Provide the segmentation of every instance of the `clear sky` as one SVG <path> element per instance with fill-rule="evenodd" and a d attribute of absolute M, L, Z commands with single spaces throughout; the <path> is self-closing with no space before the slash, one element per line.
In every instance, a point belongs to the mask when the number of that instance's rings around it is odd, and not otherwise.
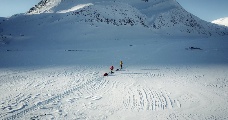
<path fill-rule="evenodd" d="M 179 4 L 189 12 L 200 18 L 204 20 L 209 21 L 209 22 L 214 20 L 220 18 L 228 17 L 228 0 L 176 0 Z"/>
<path fill-rule="evenodd" d="M 14 14 L 23 13 L 27 12 L 28 10 L 41 1 L 42 0 L 0 0 L 0 17 L 8 17 L 14 15 Z"/>
<path fill-rule="evenodd" d="M 178 2 L 189 12 L 197 16 L 202 19 L 210 22 L 210 21 L 221 18 L 226 17 L 228 17 L 228 0 L 175 0 Z M 0 17 L 8 17 L 14 14 L 27 12 L 27 11 L 41 0 L 0 0 Z"/>

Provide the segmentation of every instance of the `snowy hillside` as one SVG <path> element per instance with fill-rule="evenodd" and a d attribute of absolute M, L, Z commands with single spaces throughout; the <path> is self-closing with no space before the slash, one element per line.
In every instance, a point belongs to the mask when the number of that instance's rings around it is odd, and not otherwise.
<path fill-rule="evenodd" d="M 227 28 L 203 21 L 186 11 L 174 0 L 70 0 L 43 0 L 37 5 L 24 14 L 15 15 L 9 18 L 0 18 L 0 119 L 7 120 L 12 120 L 16 119 L 23 120 L 75 120 L 186 120 L 224 120 L 228 119 L 227 111 L 228 107 L 228 41 Z M 123 61 L 123 69 L 120 69 L 120 61 Z M 114 66 L 113 74 L 111 74 L 110 66 Z M 103 76 L 106 72 L 109 76 Z"/>
<path fill-rule="evenodd" d="M 147 0 L 149 1 L 141 0 L 117 0 L 113 1 L 111 0 L 107 1 L 99 0 L 76 0 L 78 1 L 70 0 L 43 0 L 30 9 L 27 14 L 23 15 L 17 15 L 13 16 L 6 21 L 2 22 L 0 28 L 4 31 L 0 35 L 8 37 L 1 40 L 1 44 L 5 44 L 15 39 L 10 39 L 16 37 L 16 39 L 25 38 L 25 33 L 29 36 L 42 36 L 50 41 L 53 33 L 47 34 L 32 32 L 30 31 L 41 31 L 39 30 L 53 31 L 54 30 L 57 35 L 62 35 L 57 32 L 64 33 L 64 37 L 70 37 L 66 39 L 70 39 L 77 34 L 81 35 L 80 34 L 82 28 L 82 31 L 84 26 L 79 25 L 82 23 L 85 23 L 89 25 L 101 28 L 105 24 L 109 26 L 109 27 L 122 26 L 126 29 L 133 30 L 128 26 L 140 26 L 144 28 L 143 32 L 144 31 L 151 31 L 150 35 L 151 34 L 173 35 L 186 36 L 184 35 L 197 36 L 208 36 L 217 35 L 221 36 L 228 35 L 228 28 L 216 25 L 202 20 L 184 10 L 175 0 Z M 57 28 L 60 26 L 65 26 L 60 29 Z M 62 39 L 63 36 L 59 36 L 58 38 Z M 17 35 L 12 35 L 12 31 Z M 73 32 L 78 31 L 76 34 Z"/>
<path fill-rule="evenodd" d="M 226 18 L 222 18 L 212 21 L 212 23 L 213 23 L 221 25 L 228 26 L 228 17 L 224 17 Z"/>
<path fill-rule="evenodd" d="M 139 21 L 143 26 L 148 27 L 154 31 L 159 32 L 170 34 L 181 34 L 185 33 L 196 34 L 201 34 L 210 36 L 215 34 L 224 35 L 228 35 L 228 29 L 226 28 L 217 26 L 202 20 L 184 10 L 175 0 L 147 0 L 149 1 L 141 0 L 119 0 L 111 1 L 113 0 L 108 1 L 98 0 L 79 0 L 75 1 L 65 0 L 42 0 L 39 4 L 29 10 L 27 14 L 50 13 L 62 13 L 66 12 L 75 11 L 78 13 L 82 12 L 90 16 L 86 21 L 95 22 L 93 21 L 100 22 L 106 22 L 109 24 L 119 25 L 122 24 L 129 24 L 133 25 Z M 77 11 L 77 10 L 84 7 L 83 11 Z M 125 23 L 117 22 L 121 21 Z M 173 31 L 175 28 L 175 33 Z M 104 9 L 108 9 L 107 11 Z"/>
<path fill-rule="evenodd" d="M 2 34 L 3 30 L 3 27 L 1 27 L 2 22 L 6 21 L 8 19 L 1 17 L 0 18 L 0 44 L 4 44 L 8 41 L 5 40 L 7 40 L 7 36 Z"/>

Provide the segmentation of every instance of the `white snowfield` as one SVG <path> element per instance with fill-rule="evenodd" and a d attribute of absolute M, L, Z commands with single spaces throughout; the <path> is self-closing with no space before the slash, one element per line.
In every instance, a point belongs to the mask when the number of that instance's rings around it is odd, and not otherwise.
<path fill-rule="evenodd" d="M 228 119 L 227 111 L 228 109 L 228 70 L 227 39 L 220 38 L 190 39 L 182 38 L 164 39 L 154 38 L 149 40 L 143 39 L 127 39 L 106 40 L 94 40 L 90 42 L 84 43 L 84 47 L 72 49 L 74 45 L 70 46 L 64 46 L 65 50 L 58 49 L 28 50 L 22 48 L 10 51 L 5 51 L 1 50 L 0 87 L 0 109 L 0 119 L 78 119 L 99 120 L 103 119 L 112 120 L 120 119 L 125 120 L 148 120 L 155 119 L 159 120 L 194 119 L 204 119 L 209 120 L 213 119 L 223 120 Z M 107 77 L 103 77 L 103 73 L 110 73 L 109 66 L 114 65 L 115 69 L 119 69 L 119 61 L 123 59 L 123 69 L 112 74 Z M 190 49 L 189 46 L 196 46 L 202 49 Z M 94 48 L 93 44 L 99 44 Z M 92 48 L 87 49 L 88 45 Z"/>
<path fill-rule="evenodd" d="M 175 0 L 167 0 L 169 1 L 154 0 L 154 7 L 146 6 L 149 8 L 143 10 L 144 0 L 138 7 L 134 7 L 136 0 L 132 0 L 131 4 L 124 4 L 109 2 L 85 0 L 78 0 L 75 2 L 72 0 L 67 4 L 67 0 L 60 0 L 53 2 L 53 0 L 42 0 L 48 2 L 38 10 L 31 14 L 21 15 L 16 15 L 9 18 L 0 18 L 0 119 L 7 120 L 12 120 L 16 119 L 23 120 L 112 120 L 228 120 L 228 37 L 225 32 L 228 33 L 224 27 L 218 30 L 225 30 L 224 34 L 217 33 L 206 29 L 202 29 L 206 33 L 211 32 L 211 34 L 203 34 L 197 32 L 198 28 L 192 27 L 183 27 L 179 21 L 175 24 L 180 27 L 165 26 L 173 24 L 171 23 L 160 26 L 164 29 L 155 30 L 151 28 L 151 23 L 152 18 L 148 18 L 149 14 L 145 15 L 142 11 L 152 10 L 165 11 L 162 6 L 167 9 L 172 9 L 176 5 Z M 120 69 L 120 61 L 123 60 L 123 69 L 116 71 L 116 69 Z M 110 65 L 114 67 L 114 73 L 110 74 Z M 180 31 L 179 27 L 183 30 L 188 28 L 189 32 Z M 213 29 L 220 28 L 219 26 L 209 26 Z M 108 73 L 110 75 L 103 77 L 104 73 Z M 44 12 L 36 14 L 39 10 Z M 201 22 L 195 21 L 200 25 Z M 149 4 L 153 1 L 149 0 Z"/>
<path fill-rule="evenodd" d="M 207 119 L 205 120 L 218 119 L 223 120 L 228 119 L 227 112 L 227 67 L 221 66 L 207 66 L 203 67 L 199 66 L 148 66 L 128 67 L 107 77 L 102 76 L 108 66 L 60 66 L 51 67 L 23 69 L 11 69 L 1 70 L 1 118 L 4 119 L 89 119 L 93 120 L 108 119 L 112 120 L 119 119 L 131 119 L 136 120 L 141 119 L 145 120 L 154 119 L 162 120 L 169 119 L 173 120 L 180 119 Z"/>

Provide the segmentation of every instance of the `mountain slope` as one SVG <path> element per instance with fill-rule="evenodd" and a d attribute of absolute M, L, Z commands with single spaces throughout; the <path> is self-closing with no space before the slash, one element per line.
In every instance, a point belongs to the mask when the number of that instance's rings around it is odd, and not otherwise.
<path fill-rule="evenodd" d="M 228 26 L 228 17 L 224 17 L 226 18 L 222 18 L 212 21 L 212 23 L 213 23 L 221 25 Z"/>
<path fill-rule="evenodd" d="M 61 46 L 61 44 L 57 44 L 56 41 L 65 44 L 64 40 L 72 41 L 76 35 L 76 39 L 104 39 L 104 33 L 106 38 L 111 39 L 120 39 L 121 37 L 126 39 L 139 38 L 137 39 L 146 38 L 150 38 L 155 35 L 190 36 L 221 36 L 228 35 L 228 29 L 225 27 L 206 22 L 193 15 L 185 10 L 174 0 L 117 0 L 113 1 L 93 0 L 43 0 L 33 7 L 24 15 L 15 15 L 1 22 L 0 27 L 1 32 L 0 35 L 5 37 L 0 40 L 2 44 L 7 44 L 13 41 L 18 41 L 14 44 L 24 43 L 19 41 L 33 42 L 33 44 L 44 44 L 41 46 L 46 46 L 42 40 L 51 41 L 55 44 Z"/>
<path fill-rule="evenodd" d="M 110 23 L 109 19 L 115 25 L 120 24 L 112 21 L 119 21 L 119 19 L 113 19 L 113 18 L 124 14 L 128 15 L 129 13 L 133 16 L 138 16 L 139 20 L 143 26 L 148 27 L 155 31 L 159 31 L 165 32 L 169 34 L 178 34 L 186 33 L 197 34 L 203 34 L 208 36 L 215 35 L 228 35 L 228 29 L 223 27 L 214 25 L 208 22 L 202 20 L 183 9 L 175 0 L 117 0 L 113 1 L 91 0 L 79 0 L 75 1 L 65 0 L 42 0 L 39 4 L 29 10 L 27 14 L 53 13 L 62 13 L 67 12 L 76 11 L 82 7 L 85 11 L 89 9 L 93 12 L 90 13 L 96 13 L 102 16 L 102 15 L 106 13 L 105 17 L 107 23 Z M 125 19 L 125 21 L 131 21 L 135 22 L 134 17 L 129 19 Z M 96 16 L 95 20 L 98 21 L 101 19 L 103 19 L 98 16 Z M 108 9 L 112 9 L 111 11 L 102 11 Z M 97 8 L 102 8 L 101 10 L 97 11 Z M 173 29 L 176 29 L 174 33 L 173 33 Z M 133 11 L 128 11 L 128 9 L 131 10 Z M 129 17 L 125 16 L 123 17 Z"/>

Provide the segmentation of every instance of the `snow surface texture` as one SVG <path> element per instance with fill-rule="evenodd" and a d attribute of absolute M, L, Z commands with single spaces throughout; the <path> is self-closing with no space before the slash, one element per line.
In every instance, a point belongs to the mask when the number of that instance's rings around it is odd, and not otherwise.
<path fill-rule="evenodd" d="M 228 17 L 224 17 L 226 18 L 221 18 L 213 21 L 211 22 L 216 24 L 228 26 Z"/>
<path fill-rule="evenodd" d="M 228 43 L 227 28 L 205 22 L 187 12 L 177 3 L 173 0 L 150 0 L 146 1 L 138 0 L 109 1 L 73 0 L 44 0 L 24 15 L 16 15 L 9 18 L 0 18 L 0 119 L 61 119 L 114 120 L 118 119 L 123 120 L 168 120 L 196 119 L 199 120 L 223 120 L 228 119 Z M 123 69 L 110 74 L 109 66 L 114 65 L 115 70 L 120 68 L 119 65 L 120 60 L 123 60 Z M 108 77 L 103 77 L 103 73 L 109 73 Z M 174 19 L 171 17 L 177 15 Z"/>
<path fill-rule="evenodd" d="M 148 120 L 153 119 L 164 120 L 168 119 L 172 120 L 181 119 L 204 119 L 208 120 L 215 119 L 221 120 L 228 119 L 227 112 L 227 89 L 228 85 L 227 68 L 222 66 L 212 67 L 187 66 L 183 67 L 170 67 L 152 66 L 128 67 L 121 70 L 108 77 L 102 77 L 102 74 L 108 66 L 72 66 L 58 67 L 51 66 L 43 68 L 7 69 L 1 69 L 1 118 L 8 119 L 88 119 L 94 120 L 109 119 L 113 120 L 118 119 L 125 119 L 134 120 L 143 119 Z"/>

